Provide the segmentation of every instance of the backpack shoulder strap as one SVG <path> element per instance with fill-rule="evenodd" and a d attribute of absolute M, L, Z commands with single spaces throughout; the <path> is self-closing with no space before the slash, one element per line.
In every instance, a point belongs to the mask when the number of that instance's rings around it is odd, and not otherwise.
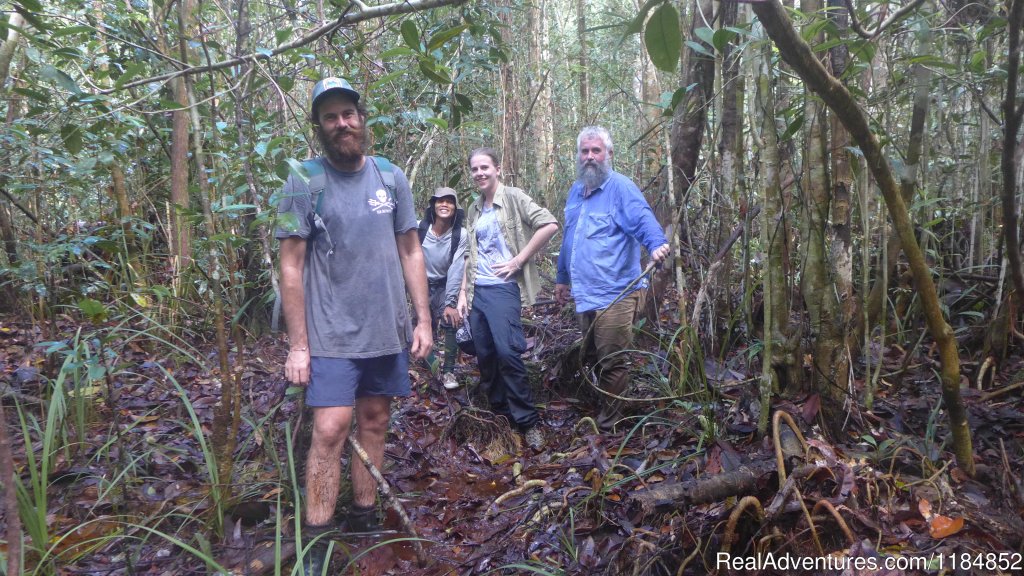
<path fill-rule="evenodd" d="M 419 240 L 421 245 L 423 244 L 430 224 L 428 220 L 425 217 L 419 224 L 418 228 L 418 232 Z"/>
<path fill-rule="evenodd" d="M 386 158 L 379 156 L 370 156 L 371 160 L 373 161 L 382 180 L 384 185 L 392 199 L 396 199 L 396 182 L 394 173 L 395 169 L 394 165 Z"/>
<path fill-rule="evenodd" d="M 456 218 L 453 225 L 451 238 L 449 259 L 453 261 L 461 239 L 461 223 L 458 218 Z"/>
<path fill-rule="evenodd" d="M 321 212 L 323 197 L 323 193 L 326 187 L 326 174 L 323 166 L 319 158 L 306 160 L 302 164 L 309 178 L 308 186 L 310 194 L 311 205 L 315 214 L 320 214 Z"/>

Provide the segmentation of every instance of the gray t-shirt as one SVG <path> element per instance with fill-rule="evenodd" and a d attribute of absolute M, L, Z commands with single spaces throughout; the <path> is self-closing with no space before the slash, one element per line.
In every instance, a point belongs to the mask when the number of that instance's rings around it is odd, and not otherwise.
<path fill-rule="evenodd" d="M 494 266 L 512 259 L 512 256 L 502 236 L 497 217 L 497 212 L 493 207 L 483 208 L 477 222 L 475 230 L 478 249 L 478 257 L 476 267 L 476 284 L 486 286 L 496 285 L 513 282 L 497 275 L 494 271 Z"/>
<path fill-rule="evenodd" d="M 412 196 L 406 176 L 394 167 L 396 189 L 393 196 L 384 184 L 381 174 L 368 156 L 362 169 L 356 172 L 341 172 L 321 158 L 327 178 L 319 213 L 327 231 L 311 232 L 312 210 L 308 185 L 291 175 L 282 190 L 276 238 L 298 237 L 308 239 L 303 279 L 308 340 L 311 356 L 343 358 L 370 358 L 398 353 L 407 348 L 412 332 L 403 272 L 395 236 L 416 228 L 416 222 Z"/>
<path fill-rule="evenodd" d="M 465 265 L 465 257 L 468 240 L 468 233 L 465 228 L 461 229 L 459 243 L 453 257 L 451 251 L 451 245 L 453 228 L 447 231 L 439 237 L 434 234 L 432 225 L 427 230 L 422 245 L 428 282 L 432 283 L 445 279 L 446 283 L 445 294 L 445 304 L 454 307 L 457 301 Z"/>

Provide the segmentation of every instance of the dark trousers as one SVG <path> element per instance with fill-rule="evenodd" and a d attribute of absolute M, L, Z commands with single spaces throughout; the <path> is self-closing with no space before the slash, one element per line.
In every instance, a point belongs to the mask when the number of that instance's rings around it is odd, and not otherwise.
<path fill-rule="evenodd" d="M 432 333 L 436 336 L 439 325 L 443 331 L 443 342 L 444 358 L 441 373 L 450 373 L 454 371 L 458 352 L 456 337 L 456 327 L 444 323 L 443 314 L 445 308 L 446 286 L 446 278 L 439 281 L 429 283 L 429 289 Z M 436 361 L 432 351 L 427 361 L 432 365 Z"/>
<path fill-rule="evenodd" d="M 491 286 L 475 285 L 470 322 L 480 372 L 481 384 L 488 397 L 492 411 L 499 415 L 504 415 L 522 431 L 535 425 L 539 419 L 529 386 L 525 364 L 521 356 L 527 348 L 521 321 L 521 303 L 519 286 L 515 282 Z"/>

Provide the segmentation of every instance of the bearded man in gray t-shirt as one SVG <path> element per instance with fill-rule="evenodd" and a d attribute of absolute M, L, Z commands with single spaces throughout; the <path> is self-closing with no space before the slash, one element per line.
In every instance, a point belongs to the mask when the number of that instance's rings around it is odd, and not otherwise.
<path fill-rule="evenodd" d="M 367 134 L 365 109 L 360 105 L 358 93 L 344 79 L 328 78 L 317 83 L 313 90 L 311 118 L 325 154 L 313 167 L 318 175 L 306 182 L 291 175 L 284 187 L 279 208 L 279 226 L 282 304 L 291 345 L 284 369 L 289 382 L 306 386 L 306 403 L 313 408 L 313 433 L 307 460 L 303 536 L 306 542 L 321 536 L 303 555 L 303 574 L 320 574 L 329 562 L 325 534 L 331 529 L 341 473 L 341 456 L 354 416 L 358 426 L 356 436 L 378 469 L 382 464 L 392 396 L 409 396 L 408 358 L 423 359 L 433 347 L 429 322 L 412 327 L 406 299 L 407 291 L 419 318 L 430 318 L 425 267 L 419 241 L 411 191 L 405 175 L 385 161 L 366 155 Z M 347 518 L 348 532 L 371 532 L 379 528 L 375 483 L 360 459 L 352 458 L 353 503 Z M 310 190 L 315 178 L 324 186 L 315 201 Z"/>

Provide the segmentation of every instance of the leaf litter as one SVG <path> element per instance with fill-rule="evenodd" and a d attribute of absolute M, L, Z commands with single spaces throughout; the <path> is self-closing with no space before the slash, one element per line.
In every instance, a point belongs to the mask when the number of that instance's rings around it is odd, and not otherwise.
<path fill-rule="evenodd" d="M 930 562 L 892 574 L 939 574 L 938 555 L 1015 553 L 1024 545 L 1021 397 L 1009 395 L 983 403 L 978 392 L 966 392 L 979 472 L 973 480 L 957 469 L 946 445 L 938 383 L 926 362 L 915 362 L 898 385 L 882 383 L 873 411 L 852 410 L 844 438 L 826 440 L 816 426 L 820 401 L 816 395 L 780 396 L 771 408 L 791 413 L 808 439 L 806 453 L 789 457 L 787 481 L 780 485 L 771 438 L 757 438 L 756 369 L 745 354 L 702 364 L 712 391 L 699 397 L 648 401 L 611 434 L 598 434 L 591 420 L 598 397 L 571 361 L 577 334 L 572 317 L 536 309 L 527 356 L 546 434 L 546 447 L 535 454 L 505 422 L 489 414 L 471 358 L 457 367 L 463 389 L 445 391 L 422 365 L 412 367 L 414 395 L 394 404 L 384 475 L 401 501 L 428 553 L 422 565 L 393 511 L 385 515 L 385 534 L 375 539 L 340 536 L 335 546 L 334 569 L 357 574 L 703 574 L 717 571 L 716 554 L 726 547 L 737 557 L 770 552 L 798 557 L 818 556 L 927 558 Z M 286 557 L 293 536 L 296 489 L 288 475 L 287 429 L 294 429 L 296 454 L 303 451 L 301 393 L 280 378 L 283 344 L 270 335 L 252 343 L 238 359 L 246 406 L 232 487 L 219 538 L 213 530 L 215 511 L 203 448 L 168 372 L 183 388 L 207 436 L 219 396 L 217 363 L 203 365 L 135 343 L 118 347 L 118 372 L 109 391 L 99 381 L 78 392 L 88 399 L 83 419 L 65 424 L 65 438 L 86 440 L 62 446 L 48 480 L 46 520 L 51 545 L 47 553 L 62 574 L 208 574 L 208 564 L 180 544 L 206 551 L 233 574 L 253 573 L 251 560 L 279 537 Z M 37 330 L 5 320 L 0 333 L 5 397 L 41 419 L 55 365 L 43 355 Z M 665 395 L 657 387 L 672 375 L 653 343 L 649 354 L 632 354 L 632 372 L 649 387 L 633 392 L 652 399 Z M 30 478 L 26 445 L 38 458 L 43 444 L 35 428 L 27 442 L 14 435 L 14 460 L 23 483 Z M 1005 382 L 1020 377 L 1024 364 L 1018 357 L 996 377 Z M 878 356 L 898 369 L 906 351 L 880 348 Z M 745 495 L 758 505 L 742 510 L 733 530 L 728 521 Z M 68 319 L 55 324 L 69 342 L 78 323 Z M 295 475 L 302 477 L 302 459 L 294 457 Z M 962 573 L 995 573 L 982 567 Z M 40 562 L 39 550 L 26 561 Z"/>

